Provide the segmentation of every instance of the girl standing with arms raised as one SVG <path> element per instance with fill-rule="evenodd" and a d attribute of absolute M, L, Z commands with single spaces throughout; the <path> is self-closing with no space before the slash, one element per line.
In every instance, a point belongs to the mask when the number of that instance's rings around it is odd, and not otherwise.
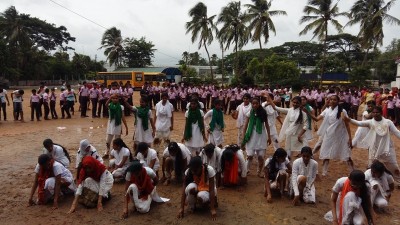
<path fill-rule="evenodd" d="M 347 161 L 350 170 L 353 170 L 353 163 L 350 157 L 351 145 L 351 139 L 352 141 L 349 125 L 342 120 L 341 116 L 342 112 L 347 118 L 347 113 L 342 107 L 339 103 L 340 98 L 336 95 L 331 95 L 329 102 L 329 107 L 324 110 L 318 117 L 316 117 L 310 113 L 306 113 L 310 116 L 316 121 L 323 119 L 323 121 L 317 133 L 322 139 L 322 143 L 320 153 L 320 157 L 323 161 L 323 168 L 322 175 L 325 176 L 327 175 L 329 162 L 332 159 Z"/>
<path fill-rule="evenodd" d="M 291 156 L 292 152 L 299 152 L 304 145 L 305 140 L 304 135 L 306 133 L 308 126 L 307 118 L 307 114 L 302 111 L 301 104 L 301 97 L 297 96 L 292 99 L 292 108 L 287 109 L 275 106 L 275 104 L 270 96 L 265 96 L 272 107 L 278 111 L 286 114 L 279 136 L 278 140 L 281 141 L 285 140 L 285 147 L 289 157 Z"/>

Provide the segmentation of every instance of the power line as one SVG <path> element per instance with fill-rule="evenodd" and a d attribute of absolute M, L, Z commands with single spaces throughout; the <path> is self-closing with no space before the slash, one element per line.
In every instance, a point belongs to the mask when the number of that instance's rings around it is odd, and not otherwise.
<path fill-rule="evenodd" d="M 51 2 L 57 5 L 74 14 L 94 24 L 106 30 L 109 29 L 92 20 L 74 11 L 55 1 L 53 0 L 48 0 Z M 161 54 L 177 60 L 181 60 L 175 57 L 162 52 L 159 50 L 155 50 L 157 51 Z"/>
<path fill-rule="evenodd" d="M 98 26 L 106 30 L 109 29 L 92 20 L 72 10 L 68 8 L 53 0 L 48 0 L 50 1 L 57 5 L 61 7 L 78 16 Z"/>

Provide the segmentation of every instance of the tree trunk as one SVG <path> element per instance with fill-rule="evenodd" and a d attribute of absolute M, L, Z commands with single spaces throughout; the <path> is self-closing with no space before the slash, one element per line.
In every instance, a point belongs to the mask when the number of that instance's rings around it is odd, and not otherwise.
<path fill-rule="evenodd" d="M 260 52 L 260 61 L 262 64 L 262 76 L 264 80 L 265 83 L 266 80 L 265 67 L 263 58 L 262 53 L 262 47 L 261 38 L 259 38 L 258 42 L 259 40 Z"/>
<path fill-rule="evenodd" d="M 234 65 L 235 69 L 234 68 L 235 72 L 235 75 L 238 79 L 239 75 L 239 69 L 238 54 L 238 41 L 236 37 L 235 40 L 235 67 Z"/>
<path fill-rule="evenodd" d="M 209 63 L 211 74 L 211 80 L 214 80 L 214 76 L 212 67 L 211 60 L 208 50 L 206 46 L 206 42 L 204 40 L 204 47 L 206 51 L 209 61 Z"/>
<path fill-rule="evenodd" d="M 321 68 L 321 80 L 322 82 L 322 77 L 325 72 L 326 57 L 327 53 L 327 43 L 328 29 L 328 25 L 326 22 L 325 26 L 325 30 L 324 47 L 323 56 Z"/>
<path fill-rule="evenodd" d="M 221 64 L 222 79 L 222 83 L 225 83 L 224 78 L 225 78 L 225 74 L 224 61 L 224 49 L 222 44 L 221 46 L 222 53 Z"/>

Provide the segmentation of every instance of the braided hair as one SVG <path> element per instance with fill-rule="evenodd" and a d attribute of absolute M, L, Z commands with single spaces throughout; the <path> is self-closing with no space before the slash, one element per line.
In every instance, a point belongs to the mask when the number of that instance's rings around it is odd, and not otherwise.
<path fill-rule="evenodd" d="M 301 108 L 299 114 L 299 115 L 295 123 L 296 124 L 302 124 L 303 122 L 303 114 Z M 300 103 L 298 104 L 301 104 L 301 97 L 297 96 L 296 96 L 294 97 L 293 97 L 292 101 L 296 100 Z"/>

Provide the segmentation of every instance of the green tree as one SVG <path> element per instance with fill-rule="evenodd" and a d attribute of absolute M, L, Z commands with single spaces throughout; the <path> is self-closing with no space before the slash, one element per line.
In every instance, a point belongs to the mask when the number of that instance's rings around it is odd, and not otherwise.
<path fill-rule="evenodd" d="M 352 63 L 355 61 L 361 61 L 362 59 L 361 54 L 362 56 L 362 49 L 358 41 L 357 37 L 350 34 L 344 33 L 341 34 L 335 35 L 330 35 L 327 37 L 327 41 L 328 51 L 331 53 L 329 54 L 333 54 L 337 57 L 345 61 L 347 65 L 347 68 L 350 72 L 352 68 Z"/>
<path fill-rule="evenodd" d="M 154 49 L 154 44 L 150 41 L 146 41 L 145 37 L 141 37 L 140 39 L 130 38 L 126 38 L 124 42 L 125 46 L 124 47 L 124 57 L 125 63 L 128 67 L 141 68 L 152 65 L 152 59 L 154 56 L 154 51 L 157 49 Z"/>
<path fill-rule="evenodd" d="M 121 35 L 121 30 L 117 29 L 116 27 L 112 27 L 112 28 L 106 30 L 103 35 L 101 41 L 101 47 L 98 49 L 103 49 L 104 47 L 104 55 L 107 56 L 107 61 L 109 62 L 110 66 L 115 65 L 115 67 L 121 67 L 123 62 L 122 58 L 123 52 L 123 39 Z"/>
<path fill-rule="evenodd" d="M 217 24 L 222 24 L 222 28 L 218 31 L 218 37 L 225 45 L 225 50 L 230 48 L 231 43 L 235 43 L 234 52 L 236 57 L 235 70 L 235 74 L 239 76 L 239 55 L 238 51 L 246 44 L 247 44 L 249 39 L 250 33 L 248 30 L 247 23 L 249 20 L 246 13 L 241 11 L 241 2 L 240 1 L 236 2 L 230 2 L 227 6 L 223 7 L 217 21 Z"/>
<path fill-rule="evenodd" d="M 299 34 L 304 35 L 313 29 L 313 39 L 318 36 L 318 39 L 324 43 L 324 50 L 323 59 L 325 59 L 327 50 L 327 46 L 328 28 L 328 24 L 332 24 L 335 29 L 340 33 L 343 27 L 336 18 L 340 16 L 348 16 L 348 13 L 344 12 L 339 12 L 338 3 L 334 4 L 333 5 L 332 0 L 309 0 L 308 4 L 303 11 L 306 15 L 301 18 L 300 23 L 308 23 L 305 27 Z M 325 72 L 323 64 L 321 70 L 321 75 Z"/>
<path fill-rule="evenodd" d="M 199 38 L 199 42 L 198 49 L 199 49 L 203 46 L 205 49 L 207 54 L 210 67 L 211 75 L 211 79 L 214 79 L 213 69 L 212 68 L 210 55 L 207 46 L 212 43 L 214 37 L 214 33 L 217 29 L 213 21 L 216 15 L 208 17 L 207 12 L 207 7 L 204 3 L 200 2 L 190 9 L 189 14 L 192 20 L 186 23 L 186 34 L 191 33 L 192 37 L 191 38 L 192 44 Z"/>
<path fill-rule="evenodd" d="M 315 66 L 317 62 L 321 57 L 321 52 L 323 52 L 323 45 L 313 42 L 303 41 L 301 42 L 285 42 L 283 45 L 270 48 L 271 51 L 277 55 L 285 57 L 289 60 L 297 62 L 300 66 Z"/>
<path fill-rule="evenodd" d="M 363 66 L 365 64 L 370 48 L 376 49 L 378 45 L 382 46 L 384 34 L 383 31 L 383 23 L 385 22 L 391 24 L 400 25 L 400 20 L 388 14 L 391 7 L 395 2 L 395 0 L 390 0 L 385 4 L 385 0 L 357 0 L 352 7 L 350 11 L 351 20 L 347 23 L 350 25 L 360 24 L 360 30 L 358 36 L 360 39 L 361 46 L 366 50 L 363 62 Z"/>

